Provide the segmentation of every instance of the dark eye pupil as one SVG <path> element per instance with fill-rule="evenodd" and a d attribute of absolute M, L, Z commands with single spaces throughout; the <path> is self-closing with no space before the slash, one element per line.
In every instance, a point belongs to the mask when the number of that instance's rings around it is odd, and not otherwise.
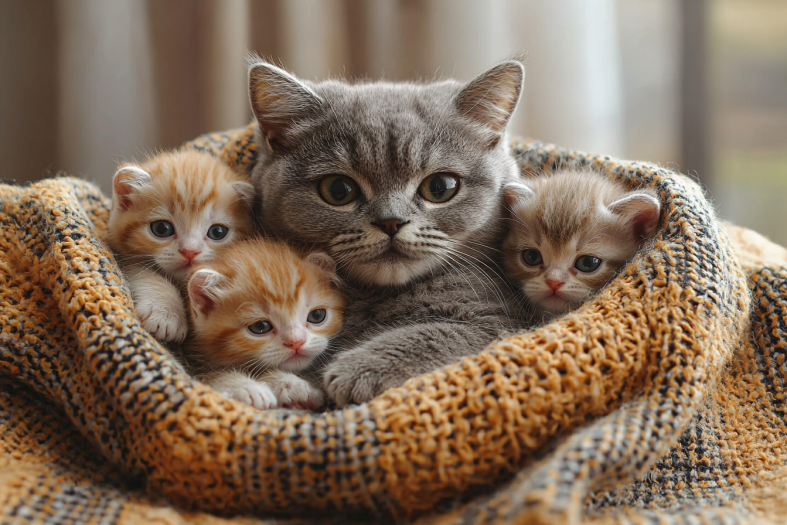
<path fill-rule="evenodd" d="M 534 266 L 541 264 L 542 260 L 541 256 L 539 251 L 534 249 L 524 250 L 523 257 L 525 263 L 529 265 Z"/>
<path fill-rule="evenodd" d="M 430 187 L 430 191 L 435 197 L 439 198 L 443 197 L 448 188 L 446 182 L 445 177 L 435 177 L 431 182 Z"/>
<path fill-rule="evenodd" d="M 161 237 L 166 237 L 170 236 L 174 234 L 174 229 L 172 225 L 167 221 L 156 221 L 150 224 L 151 230 L 156 236 Z"/>
<path fill-rule="evenodd" d="M 597 269 L 600 265 L 602 261 L 598 258 L 593 256 L 583 256 L 578 258 L 575 267 L 579 270 L 585 272 L 591 272 Z"/>
<path fill-rule="evenodd" d="M 331 183 L 329 187 L 329 191 L 331 195 L 331 197 L 337 201 L 342 201 L 348 196 L 352 189 L 347 183 L 340 179 L 337 179 Z"/>
<path fill-rule="evenodd" d="M 212 239 L 217 240 L 224 238 L 228 234 L 229 229 L 221 225 L 213 225 L 208 231 L 208 237 Z"/>
<path fill-rule="evenodd" d="M 324 321 L 326 317 L 326 309 L 315 309 L 309 313 L 307 320 L 312 323 L 318 324 Z"/>
<path fill-rule="evenodd" d="M 249 326 L 249 330 L 253 333 L 258 334 L 263 334 L 269 332 L 272 328 L 271 324 L 266 321 L 258 321 Z"/>

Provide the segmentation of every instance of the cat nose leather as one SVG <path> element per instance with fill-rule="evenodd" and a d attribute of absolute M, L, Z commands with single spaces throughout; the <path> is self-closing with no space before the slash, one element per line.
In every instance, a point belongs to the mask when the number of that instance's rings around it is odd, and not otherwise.
<path fill-rule="evenodd" d="M 390 218 L 373 223 L 373 225 L 377 227 L 384 232 L 390 237 L 393 238 L 402 226 L 408 223 L 398 218 Z"/>
<path fill-rule="evenodd" d="M 301 339 L 297 340 L 294 340 L 284 341 L 284 345 L 289 348 L 293 349 L 295 352 L 299 351 L 305 342 L 305 340 L 299 340 Z"/>
<path fill-rule="evenodd" d="M 188 260 L 191 261 L 202 252 L 200 251 L 179 249 L 178 251 Z"/>
<path fill-rule="evenodd" d="M 554 291 L 557 291 L 560 287 L 564 285 L 565 283 L 561 281 L 550 280 L 546 280 L 546 283 L 548 287 Z"/>

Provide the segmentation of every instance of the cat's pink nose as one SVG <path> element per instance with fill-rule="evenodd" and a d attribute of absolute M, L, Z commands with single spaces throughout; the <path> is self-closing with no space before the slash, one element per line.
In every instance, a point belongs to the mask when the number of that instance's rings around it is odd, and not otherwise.
<path fill-rule="evenodd" d="M 179 249 L 179 253 L 189 261 L 191 262 L 193 259 L 201 253 L 201 251 Z"/>
<path fill-rule="evenodd" d="M 563 281 L 550 280 L 546 280 L 547 285 L 551 290 L 556 291 L 565 284 Z"/>
<path fill-rule="evenodd" d="M 285 340 L 283 341 L 285 346 L 292 349 L 296 352 L 298 352 L 304 344 L 306 340 L 299 339 L 297 340 Z"/>

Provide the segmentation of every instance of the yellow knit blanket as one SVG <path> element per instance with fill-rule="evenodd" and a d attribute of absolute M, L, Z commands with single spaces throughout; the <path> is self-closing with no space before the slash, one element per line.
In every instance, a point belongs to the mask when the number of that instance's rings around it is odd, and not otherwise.
<path fill-rule="evenodd" d="M 174 369 L 167 354 L 136 320 L 127 288 L 112 257 L 97 235 L 106 224 L 109 202 L 95 186 L 73 178 L 50 179 L 25 187 L 0 185 L 0 520 L 4 523 L 131 523 L 318 522 L 520 523 L 525 524 L 598 523 L 779 523 L 787 520 L 782 466 L 787 458 L 784 381 L 787 298 L 787 251 L 750 231 L 719 223 L 695 182 L 658 166 L 582 154 L 535 142 L 514 141 L 514 151 L 524 169 L 547 170 L 559 163 L 585 163 L 656 187 L 666 203 L 664 226 L 651 249 L 639 255 L 597 298 L 562 319 L 490 346 L 482 353 L 391 390 L 366 405 L 317 415 L 258 410 L 227 400 Z M 200 138 L 188 146 L 210 150 L 241 170 L 255 162 L 248 129 Z"/>

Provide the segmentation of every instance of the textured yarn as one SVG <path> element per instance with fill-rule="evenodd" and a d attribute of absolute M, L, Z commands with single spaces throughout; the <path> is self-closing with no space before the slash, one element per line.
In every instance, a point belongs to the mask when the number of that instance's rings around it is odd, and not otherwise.
<path fill-rule="evenodd" d="M 322 414 L 259 411 L 224 398 L 178 372 L 163 349 L 136 321 L 127 286 L 98 234 L 105 227 L 110 201 L 94 186 L 74 178 L 49 179 L 26 187 L 0 185 L 0 520 L 4 523 L 241 523 L 384 521 L 465 524 L 656 523 L 660 524 L 777 523 L 787 521 L 784 466 L 787 457 L 784 378 L 787 299 L 787 252 L 755 233 L 719 222 L 697 184 L 684 176 L 658 166 L 572 152 L 541 143 L 515 140 L 511 146 L 524 171 L 541 172 L 561 166 L 590 165 L 657 190 L 665 203 L 660 234 L 596 298 L 564 318 L 494 344 L 480 354 L 392 389 L 365 405 Z M 249 128 L 200 138 L 188 145 L 216 154 L 237 169 L 248 173 L 256 158 Z"/>

